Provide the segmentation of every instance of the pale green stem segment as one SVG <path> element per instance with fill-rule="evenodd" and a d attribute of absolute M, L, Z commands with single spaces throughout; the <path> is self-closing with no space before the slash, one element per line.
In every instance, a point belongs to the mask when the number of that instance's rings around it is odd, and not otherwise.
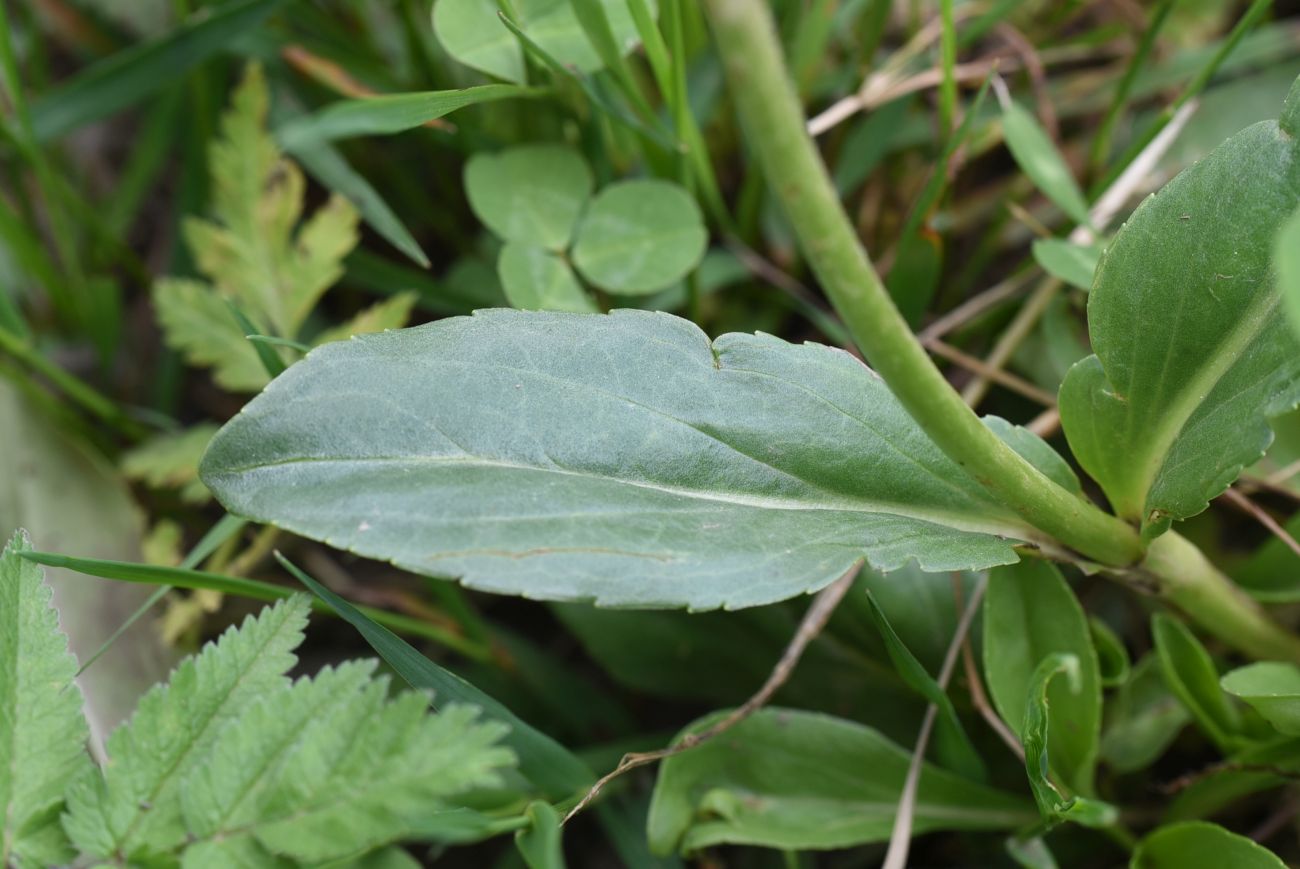
<path fill-rule="evenodd" d="M 1204 629 L 1235 648 L 1255 658 L 1300 661 L 1300 638 L 1284 629 L 1270 619 L 1258 605 L 1207 559 L 1196 546 L 1175 532 L 1169 531 L 1157 538 L 1150 544 L 1147 555 L 1139 569 L 1154 585 L 1157 594 L 1181 610 Z"/>
<path fill-rule="evenodd" d="M 912 333 L 881 282 L 843 210 L 813 141 L 806 133 L 804 113 L 788 76 L 771 15 L 764 0 L 707 0 L 708 9 L 734 101 L 767 180 L 780 201 L 813 269 L 859 346 L 907 410 L 934 442 L 985 488 L 1035 526 L 1089 559 L 1111 566 L 1133 565 L 1143 556 L 1140 540 L 1132 527 L 1050 481 L 992 433 L 954 391 Z"/>

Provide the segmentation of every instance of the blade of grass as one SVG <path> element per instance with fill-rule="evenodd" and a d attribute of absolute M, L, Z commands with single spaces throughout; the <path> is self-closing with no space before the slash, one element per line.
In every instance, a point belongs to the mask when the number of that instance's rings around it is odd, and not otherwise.
<path fill-rule="evenodd" d="M 499 12 L 498 16 L 503 23 L 518 39 L 525 53 L 536 62 L 561 77 L 574 80 L 594 106 L 619 125 L 669 150 L 674 150 L 675 144 L 661 130 L 649 127 L 620 110 L 602 95 L 589 77 L 576 72 L 558 61 L 531 39 L 509 16 Z"/>
<path fill-rule="evenodd" d="M 571 0 L 573 11 L 588 40 L 636 113 L 643 120 L 654 124 L 655 114 L 646 100 L 618 44 L 609 21 L 604 2 L 600 0 Z"/>
<path fill-rule="evenodd" d="M 547 88 L 527 88 L 509 84 L 491 84 L 456 90 L 401 93 L 337 101 L 314 113 L 289 120 L 273 131 L 280 146 L 291 153 L 335 140 L 363 136 L 392 134 L 416 128 L 465 107 L 481 103 L 508 99 L 541 97 L 551 93 Z"/>
<path fill-rule="evenodd" d="M 262 581 L 195 570 L 135 563 L 73 557 L 55 553 L 41 552 L 24 552 L 22 556 L 45 566 L 63 568 L 87 575 L 127 582 L 151 585 L 167 585 L 179 588 L 212 590 L 227 594 L 263 601 L 274 601 L 293 595 L 294 589 Z M 490 651 L 448 630 L 408 616 L 368 607 L 359 607 L 359 611 L 374 622 L 404 633 L 433 641 L 475 660 L 485 661 L 490 658 Z M 322 612 L 332 612 L 324 603 L 318 602 L 316 608 Z"/>
<path fill-rule="evenodd" d="M 432 264 L 410 232 L 375 188 L 349 165 L 337 150 L 327 144 L 300 146 L 293 151 L 293 156 L 311 176 L 328 189 L 345 197 L 355 206 L 365 222 L 398 250 L 421 267 L 428 269 Z M 302 112 L 297 103 L 286 91 L 280 90 L 272 113 L 276 127 Z"/>
<path fill-rule="evenodd" d="M 275 379 L 287 369 L 283 360 L 267 342 L 262 340 L 252 341 L 260 362 L 271 379 Z M 254 325 L 232 300 L 227 299 L 226 303 L 233 317 L 243 331 L 246 339 L 265 338 Z"/>
<path fill-rule="evenodd" d="M 247 524 L 246 520 L 227 513 L 204 535 L 179 565 L 179 569 L 193 569 L 227 540 L 231 539 Z M 104 642 L 79 668 L 76 675 L 80 676 L 106 652 L 128 630 L 174 588 L 169 585 L 160 585 Z"/>
<path fill-rule="evenodd" d="M 237 38 L 261 25 L 284 0 L 233 0 L 203 15 L 191 18 L 161 38 L 120 51 L 91 66 L 52 92 L 34 101 L 31 106 L 32 131 L 37 142 L 45 142 L 128 107 L 175 81 L 188 70 L 228 46 Z"/>
<path fill-rule="evenodd" d="M 948 166 L 953 156 L 969 136 L 990 87 L 991 77 L 987 77 L 981 86 L 955 133 L 947 141 L 943 151 L 923 189 L 909 212 L 906 223 L 899 235 L 900 248 L 904 240 L 916 233 L 925 217 L 942 195 L 948 180 Z"/>
<path fill-rule="evenodd" d="M 162 95 L 150 109 L 139 131 L 133 139 L 130 158 L 117 179 L 105 215 L 105 224 L 116 237 L 122 237 L 130 230 L 139 212 L 141 203 L 154 184 L 164 167 L 174 141 L 174 131 L 186 101 L 186 88 L 174 87 Z"/>
<path fill-rule="evenodd" d="M 689 99 L 688 78 L 684 24 L 683 0 L 662 0 L 661 20 L 667 33 L 670 47 L 671 86 L 663 95 L 671 111 L 676 132 L 685 150 L 685 161 L 691 170 L 692 184 L 686 185 L 695 191 L 717 226 L 728 234 L 737 235 L 738 229 L 725 204 L 709 154 Z"/>
<path fill-rule="evenodd" d="M 362 608 L 354 606 L 325 587 L 277 553 L 280 563 L 325 605 L 358 630 L 380 656 L 413 688 L 433 691 L 439 703 L 448 700 L 480 706 L 485 717 L 506 723 L 511 728 L 504 740 L 519 756 L 520 771 L 540 789 L 553 798 L 566 800 L 587 787 L 595 777 L 582 761 L 557 742 L 520 719 L 506 707 L 462 678 L 432 662 L 375 620 Z"/>
<path fill-rule="evenodd" d="M 944 139 L 949 138 L 953 129 L 957 105 L 958 92 L 955 74 L 957 47 L 957 37 L 953 6 L 953 0 L 940 0 L 941 20 L 941 58 L 942 78 L 939 90 L 939 109 L 941 134 Z"/>
<path fill-rule="evenodd" d="M 1260 21 L 1272 5 L 1271 0 L 1255 0 L 1221 44 L 1209 61 L 1179 94 L 1177 98 L 1162 110 L 1158 115 L 1130 144 L 1123 154 L 1093 186 L 1093 193 L 1106 189 L 1169 123 L 1183 105 L 1201 93 L 1215 74 L 1250 30 Z"/>
<path fill-rule="evenodd" d="M 0 353 L 7 353 L 31 370 L 46 378 L 67 397 L 91 414 L 110 425 L 127 438 L 138 439 L 146 433 L 146 429 L 139 423 L 125 414 L 117 404 L 62 368 L 50 362 L 27 341 L 0 328 Z"/>
<path fill-rule="evenodd" d="M 661 94 L 666 101 L 672 88 L 672 69 L 668 49 L 661 31 L 655 20 L 653 11 L 650 7 L 648 0 L 628 0 L 628 6 L 639 34 L 646 57 Z"/>
<path fill-rule="evenodd" d="M 1109 154 L 1115 126 L 1129 103 L 1134 82 L 1140 69 L 1144 66 L 1158 35 L 1174 5 L 1174 0 L 1161 0 L 1153 12 L 1136 50 L 1130 59 L 1116 88 L 1114 97 L 1097 131 L 1090 148 L 1089 165 L 1094 175 L 1099 171 Z"/>

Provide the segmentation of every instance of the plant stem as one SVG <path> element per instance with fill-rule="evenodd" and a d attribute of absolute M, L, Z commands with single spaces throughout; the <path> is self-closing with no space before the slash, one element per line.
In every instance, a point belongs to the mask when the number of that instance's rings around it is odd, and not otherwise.
<path fill-rule="evenodd" d="M 1300 638 L 1284 629 L 1271 620 L 1261 607 L 1212 564 L 1196 546 L 1175 532 L 1169 531 L 1151 542 L 1146 557 L 1137 570 L 1122 572 L 1121 577 L 1154 586 L 1157 595 L 1182 611 L 1204 629 L 1233 647 L 1258 659 L 1274 659 L 1300 662 Z"/>
<path fill-rule="evenodd" d="M 764 0 L 708 0 L 707 5 L 732 96 L 768 182 L 778 197 L 812 267 L 861 349 L 908 411 L 932 440 L 986 489 L 1036 527 L 1089 558 L 1114 566 L 1131 565 L 1141 558 L 1142 547 L 1134 528 L 1056 485 L 993 434 L 965 404 L 930 359 L 891 300 L 853 230 L 811 138 L 806 133 L 803 111 L 789 79 L 769 10 Z"/>

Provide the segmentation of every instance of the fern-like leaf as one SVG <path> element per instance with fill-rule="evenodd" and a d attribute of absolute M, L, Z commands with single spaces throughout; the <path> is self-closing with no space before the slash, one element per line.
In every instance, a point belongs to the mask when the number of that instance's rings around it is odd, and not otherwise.
<path fill-rule="evenodd" d="M 249 618 L 239 630 L 232 629 L 196 656 L 180 664 L 166 686 L 157 686 L 145 695 L 130 722 L 113 733 L 106 746 L 110 760 L 102 774 L 85 775 L 69 790 L 65 828 L 80 851 L 98 858 L 143 861 L 184 844 L 187 834 L 181 816 L 181 797 L 188 777 L 209 762 L 209 753 L 222 734 L 259 698 L 288 686 L 285 674 L 296 662 L 292 651 L 301 642 L 307 617 L 307 601 L 295 597 L 265 610 L 256 618 Z"/>
<path fill-rule="evenodd" d="M 457 705 L 432 716 L 426 694 L 407 693 L 392 699 L 387 679 L 374 677 L 375 661 L 350 662 L 292 683 L 282 675 L 291 668 L 306 616 L 306 598 L 292 598 L 233 630 L 177 670 L 169 685 L 146 696 L 134 718 L 108 741 L 110 760 L 102 775 L 88 775 L 74 786 L 64 827 L 87 856 L 132 865 L 179 865 L 187 869 L 314 866 L 354 858 L 397 841 L 437 834 L 429 822 L 441 812 L 460 807 L 454 797 L 473 788 L 501 785 L 497 771 L 515 761 L 512 752 L 496 744 L 505 730 L 501 724 L 475 722 L 478 711 Z"/>
<path fill-rule="evenodd" d="M 25 534 L 15 534 L 0 556 L 0 866 L 44 867 L 66 862 L 73 855 L 58 822 L 66 786 L 91 766 L 84 746 L 89 731 L 81 710 L 82 699 L 74 680 L 77 668 L 51 605 L 51 593 L 38 566 L 21 558 L 20 552 L 31 548 Z"/>
<path fill-rule="evenodd" d="M 225 305 L 231 300 L 262 333 L 294 340 L 322 294 L 343 274 L 342 260 L 358 242 L 358 213 L 346 199 L 336 195 L 306 220 L 302 219 L 305 180 L 297 165 L 282 156 L 266 127 L 270 96 L 260 67 L 252 64 L 222 119 L 220 135 L 210 150 L 213 197 L 212 218 L 190 218 L 184 222 L 184 237 L 208 283 L 165 278 L 155 284 L 154 299 L 168 344 L 182 351 L 191 364 L 213 367 L 218 384 L 237 391 L 257 391 L 267 379 L 253 349 Z"/>
<path fill-rule="evenodd" d="M 203 423 L 176 433 L 163 433 L 147 440 L 124 455 L 121 464 L 122 473 L 130 479 L 143 481 L 155 488 L 179 490 L 180 497 L 185 503 L 202 505 L 211 500 L 211 494 L 198 477 L 198 464 L 207 445 L 217 430 L 217 425 Z"/>

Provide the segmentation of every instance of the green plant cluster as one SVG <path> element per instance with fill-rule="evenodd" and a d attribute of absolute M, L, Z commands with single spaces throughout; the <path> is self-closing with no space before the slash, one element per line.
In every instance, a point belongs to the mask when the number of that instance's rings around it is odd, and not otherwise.
<path fill-rule="evenodd" d="M 1299 860 L 1300 672 L 1300 63 L 1296 19 L 1264 0 L 1103 9 L 1094 5 L 806 0 L 396 0 L 376 5 L 276 0 L 117 4 L 87 0 L 0 12 L 0 530 L 17 529 L 0 556 L 0 867 L 583 867 L 970 866 L 1278 869 Z"/>

